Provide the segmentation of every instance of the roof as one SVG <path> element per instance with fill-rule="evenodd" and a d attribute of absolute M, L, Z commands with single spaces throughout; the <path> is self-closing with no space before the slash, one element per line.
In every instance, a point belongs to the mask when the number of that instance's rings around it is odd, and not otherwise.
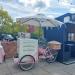
<path fill-rule="evenodd" d="M 36 14 L 38 15 L 31 16 L 24 18 L 18 18 L 17 21 L 18 23 L 18 21 L 22 24 L 26 24 L 31 25 L 40 26 L 41 25 L 43 27 L 52 27 L 61 26 L 63 23 L 54 19 L 47 17 L 43 14 Z"/>

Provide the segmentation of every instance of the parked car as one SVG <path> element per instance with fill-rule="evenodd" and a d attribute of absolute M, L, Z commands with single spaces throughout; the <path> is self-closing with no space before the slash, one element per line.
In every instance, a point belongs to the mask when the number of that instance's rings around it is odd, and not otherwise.
<path fill-rule="evenodd" d="M 4 40 L 3 39 L 5 35 L 6 34 L 0 34 L 0 40 Z"/>
<path fill-rule="evenodd" d="M 17 40 L 18 39 L 14 36 L 10 34 L 1 34 L 0 36 L 0 40 L 4 40 L 11 41 Z"/>

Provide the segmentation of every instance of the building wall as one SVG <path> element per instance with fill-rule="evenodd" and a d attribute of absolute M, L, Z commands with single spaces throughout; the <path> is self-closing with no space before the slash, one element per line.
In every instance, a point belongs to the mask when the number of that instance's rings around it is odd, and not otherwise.
<path fill-rule="evenodd" d="M 47 40 L 48 41 L 52 41 L 53 40 L 58 41 L 62 43 L 64 43 L 66 40 L 66 35 L 65 37 L 66 34 L 65 29 L 65 25 L 63 25 L 60 27 L 48 28 L 49 29 L 44 28 L 44 33 L 45 37 Z"/>
<path fill-rule="evenodd" d="M 71 21 L 72 18 L 70 13 L 66 13 L 66 14 L 60 16 L 55 18 L 55 19 L 60 21 L 63 22 L 64 22 L 64 18 L 68 16 L 69 16 Z"/>

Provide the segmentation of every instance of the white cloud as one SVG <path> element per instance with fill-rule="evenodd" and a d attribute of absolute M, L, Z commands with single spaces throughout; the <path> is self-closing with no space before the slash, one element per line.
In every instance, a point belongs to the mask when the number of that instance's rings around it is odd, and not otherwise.
<path fill-rule="evenodd" d="M 33 7 L 38 1 L 43 1 L 41 2 L 45 3 L 46 7 L 49 7 L 50 5 L 50 0 L 18 0 L 23 3 L 25 7 L 30 7 L 28 6 L 32 7 L 31 6 Z"/>
<path fill-rule="evenodd" d="M 50 0 L 41 0 L 47 5 L 45 6 L 50 7 Z"/>
<path fill-rule="evenodd" d="M 30 7 L 34 5 L 35 4 L 37 0 L 18 0 L 23 3 L 24 3 L 25 8 L 26 7 L 30 6 Z"/>
<path fill-rule="evenodd" d="M 67 10 L 70 10 L 70 12 L 75 12 L 75 6 L 72 6 L 71 8 L 67 5 L 68 8 L 62 6 L 59 8 L 62 9 L 60 10 L 58 9 L 59 6 L 56 5 L 56 7 L 54 7 L 52 6 L 52 3 L 55 3 L 54 5 L 56 4 L 57 1 L 56 0 L 54 0 L 54 2 L 53 2 L 53 0 L 19 0 L 20 2 L 25 4 L 25 6 L 19 4 L 14 4 L 14 5 L 12 3 L 5 3 L 4 2 L 2 3 L 0 2 L 0 6 L 2 4 L 3 6 L 15 20 L 16 17 L 25 17 L 29 15 L 33 15 L 38 13 L 42 13 L 49 16 L 48 17 L 52 17 L 53 18 L 53 17 L 56 17 L 65 14 L 66 12 L 62 12 L 65 11 L 67 9 Z M 45 6 L 42 5 L 42 6 L 35 7 L 35 4 L 38 3 L 38 1 L 42 1 L 45 4 Z M 40 7 L 40 11 L 38 7 Z M 63 8 L 65 8 L 65 10 L 63 10 Z M 52 2 L 51 4 L 50 2 Z M 54 10 L 53 8 L 55 8 Z M 58 12 L 57 10 L 59 10 Z M 63 11 L 61 11 L 61 10 L 63 10 Z M 68 8 L 70 8 L 68 9 Z M 29 2 L 30 1 L 30 2 Z M 41 4 L 40 4 L 41 5 Z M 29 6 L 30 5 L 30 6 Z M 51 6 L 51 7 L 50 6 Z M 57 9 L 56 8 L 57 8 Z"/>
<path fill-rule="evenodd" d="M 71 8 L 70 11 L 70 13 L 75 13 L 75 8 Z"/>

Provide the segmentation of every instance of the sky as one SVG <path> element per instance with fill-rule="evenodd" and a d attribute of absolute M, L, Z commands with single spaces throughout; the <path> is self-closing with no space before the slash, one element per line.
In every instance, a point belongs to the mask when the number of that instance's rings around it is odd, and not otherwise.
<path fill-rule="evenodd" d="M 75 0 L 0 0 L 0 5 L 3 6 L 4 9 L 8 11 L 8 12 L 15 21 L 16 19 L 16 18 L 20 17 L 24 17 L 36 14 L 41 13 L 42 13 L 49 17 L 53 18 L 57 17 L 66 13 L 70 13 L 68 12 L 74 13 L 75 11 L 75 7 L 74 3 L 75 5 Z"/>

